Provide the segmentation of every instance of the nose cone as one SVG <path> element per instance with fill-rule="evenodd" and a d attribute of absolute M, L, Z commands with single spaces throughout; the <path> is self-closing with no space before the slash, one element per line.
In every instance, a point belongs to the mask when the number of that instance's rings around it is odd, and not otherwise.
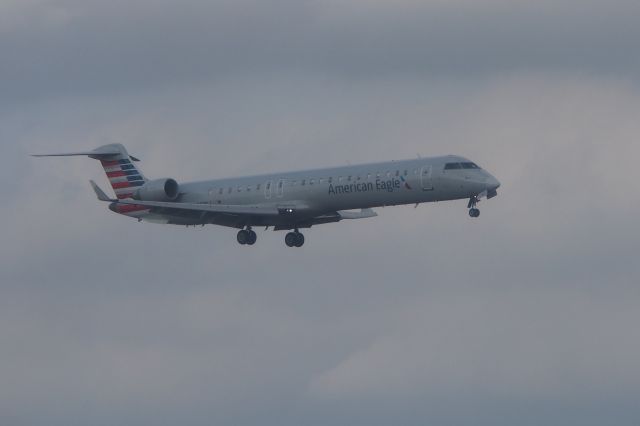
<path fill-rule="evenodd" d="M 494 197 L 497 196 L 497 188 L 500 187 L 500 182 L 494 177 L 492 176 L 491 175 L 487 181 L 487 198 L 489 199 Z"/>
<path fill-rule="evenodd" d="M 501 184 L 500 183 L 495 177 L 491 176 L 488 181 L 487 183 L 488 185 L 488 189 L 495 190 L 500 187 Z"/>

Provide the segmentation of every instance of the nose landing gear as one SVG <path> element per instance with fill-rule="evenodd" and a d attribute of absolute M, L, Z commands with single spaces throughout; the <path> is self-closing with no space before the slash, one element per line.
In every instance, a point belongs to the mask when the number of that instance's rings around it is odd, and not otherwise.
<path fill-rule="evenodd" d="M 480 216 L 480 211 L 476 206 L 480 200 L 475 195 L 470 198 L 468 205 L 469 211 L 469 216 L 473 218 L 476 218 Z"/>
<path fill-rule="evenodd" d="M 290 232 L 286 234 L 285 239 L 285 244 L 289 247 L 300 247 L 304 244 L 305 238 L 304 240 L 304 235 L 301 233 L 296 229 L 294 232 Z"/>
<path fill-rule="evenodd" d="M 257 237 L 256 233 L 250 228 L 252 227 L 247 227 L 247 229 L 240 230 L 237 234 L 237 240 L 239 244 L 244 245 L 252 245 L 256 243 Z"/>

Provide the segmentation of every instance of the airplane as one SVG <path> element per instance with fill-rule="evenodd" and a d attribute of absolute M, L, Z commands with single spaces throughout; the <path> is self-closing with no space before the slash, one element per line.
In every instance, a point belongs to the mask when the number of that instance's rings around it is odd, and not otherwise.
<path fill-rule="evenodd" d="M 147 179 L 136 165 L 140 160 L 130 155 L 122 144 L 107 144 L 91 151 L 60 154 L 40 154 L 33 157 L 84 156 L 100 161 L 115 194 L 115 198 L 109 197 L 94 181 L 90 183 L 98 199 L 109 204 L 109 209 L 116 213 L 149 222 L 190 226 L 212 224 L 239 229 L 236 240 L 239 244 L 252 246 L 258 239 L 253 227 L 262 226 L 276 230 L 287 230 L 284 243 L 289 247 L 302 247 L 305 241 L 304 236 L 299 230 L 322 224 L 338 222 L 342 220 L 368 218 L 378 216 L 372 208 L 463 199 L 468 199 L 468 213 L 473 218 L 479 217 L 478 201 L 495 197 L 500 183 L 495 177 L 464 157 L 452 155 L 289 172 L 181 183 L 171 178 Z"/>

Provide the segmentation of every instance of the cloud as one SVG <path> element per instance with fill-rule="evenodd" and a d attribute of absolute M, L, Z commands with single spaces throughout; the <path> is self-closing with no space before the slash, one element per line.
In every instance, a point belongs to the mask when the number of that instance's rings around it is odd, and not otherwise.
<path fill-rule="evenodd" d="M 483 83 L 396 81 L 349 83 L 342 79 L 278 78 L 258 82 L 244 77 L 191 89 L 47 102 L 4 118 L 4 130 L 21 145 L 2 148 L 18 160 L 3 172 L 18 178 L 1 211 L 6 243 L 2 244 L 3 354 L 0 369 L 11 385 L 2 389 L 5 412 L 30 423 L 53 419 L 63 424 L 76 415 L 71 401 L 84 400 L 83 419 L 136 420 L 142 424 L 175 417 L 193 425 L 207 419 L 248 424 L 274 422 L 280 406 L 296 424 L 313 412 L 318 423 L 374 420 L 356 407 L 374 403 L 378 420 L 400 415 L 409 424 L 424 418 L 468 421 L 467 413 L 452 417 L 430 405 L 433 414 L 420 411 L 424 397 L 448 406 L 459 399 L 487 410 L 482 422 L 495 422 L 498 405 L 524 400 L 570 399 L 582 405 L 606 404 L 604 393 L 618 403 L 638 389 L 636 340 L 627 325 L 635 323 L 635 212 L 638 202 L 630 199 L 628 174 L 638 153 L 633 140 L 640 97 L 629 81 L 562 74 L 532 73 L 505 76 Z M 480 223 L 468 220 L 463 202 L 380 210 L 378 219 L 309 230 L 305 251 L 285 251 L 280 233 L 261 233 L 253 251 L 234 243 L 233 230 L 214 227 L 188 229 L 140 224 L 115 215 L 96 202 L 85 181 L 105 179 L 95 163 L 85 159 L 27 159 L 26 153 L 90 148 L 112 140 L 125 142 L 148 175 L 191 179 L 366 161 L 448 153 L 463 153 L 496 174 L 503 183 L 498 197 L 484 204 Z"/>
<path fill-rule="evenodd" d="M 5 59 L 0 67 L 4 102 L 12 104 L 26 100 L 78 94 L 126 92 L 215 81 L 229 76 L 279 74 L 302 70 L 311 75 L 331 75 L 358 80 L 378 76 L 473 76 L 533 69 L 561 69 L 632 76 L 637 74 L 638 64 L 632 52 L 639 34 L 633 18 L 639 12 L 636 2 L 621 0 L 606 4 L 596 1 L 582 2 L 578 8 L 572 1 L 517 2 L 491 1 L 482 3 L 463 1 L 396 2 L 392 4 L 378 1 L 327 2 L 282 0 L 268 3 L 256 1 L 220 1 L 212 3 L 194 0 L 179 3 L 138 0 L 133 2 L 62 1 L 8 2 L 0 28 L 5 35 L 0 42 L 0 51 Z"/>
<path fill-rule="evenodd" d="M 629 42 L 635 38 L 635 3 L 561 2 L 344 2 L 110 2 L 3 2 L 0 16 L 3 99 L 0 103 L 2 182 L 0 265 L 0 423 L 21 424 L 373 424 L 405 423 L 507 424 L 526 423 L 601 424 L 614 416 L 632 423 L 638 414 L 632 396 L 638 394 L 637 277 L 637 200 L 633 195 L 640 98 Z M 221 227 L 185 228 L 140 223 L 115 215 L 96 201 L 86 181 L 106 182 L 98 164 L 86 159 L 33 159 L 31 153 L 90 149 L 111 141 L 125 143 L 148 177 L 170 176 L 180 181 L 452 153 L 470 157 L 501 180 L 500 196 L 482 203 L 480 221 L 468 219 L 464 201 L 380 209 L 378 218 L 309 229 L 304 250 L 285 250 L 282 233 L 262 232 L 252 250 L 235 244 L 235 231 Z"/>
<path fill-rule="evenodd" d="M 633 292 L 610 295 L 604 290 L 588 296 L 581 292 L 542 288 L 524 288 L 515 283 L 513 288 L 494 292 L 470 286 L 461 290 L 431 293 L 400 308 L 390 330 L 378 337 L 368 346 L 353 353 L 333 368 L 320 374 L 311 381 L 310 391 L 319 397 L 335 399 L 369 399 L 406 398 L 419 393 L 427 398 L 454 399 L 460 394 L 479 394 L 495 398 L 539 399 L 598 398 L 617 395 L 622 397 L 638 388 L 640 379 L 636 357 L 630 355 L 640 351 L 638 336 L 627 326 L 637 321 Z"/>

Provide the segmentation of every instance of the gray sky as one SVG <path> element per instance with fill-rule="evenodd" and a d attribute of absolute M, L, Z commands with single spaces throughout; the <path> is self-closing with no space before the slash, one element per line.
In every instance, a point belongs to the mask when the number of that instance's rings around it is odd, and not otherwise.
<path fill-rule="evenodd" d="M 639 5 L 638 1 L 378 1 L 97 1 L 3 0 L 0 4 L 0 151 L 3 158 L 0 257 L 0 423 L 8 425 L 297 425 L 480 424 L 637 425 L 640 420 L 640 317 L 637 159 L 640 155 Z M 469 220 L 464 201 L 381 209 L 377 218 L 310 229 L 303 250 L 286 249 L 282 233 L 262 232 L 252 249 L 235 244 L 235 230 L 211 226 L 199 229 L 142 224 L 114 214 L 96 201 L 87 180 L 107 181 L 97 163 L 84 159 L 33 160 L 29 153 L 91 149 L 112 142 L 124 142 L 148 176 L 185 180 L 453 153 L 470 157 L 501 179 L 500 197 L 481 204 L 482 218 Z"/>

